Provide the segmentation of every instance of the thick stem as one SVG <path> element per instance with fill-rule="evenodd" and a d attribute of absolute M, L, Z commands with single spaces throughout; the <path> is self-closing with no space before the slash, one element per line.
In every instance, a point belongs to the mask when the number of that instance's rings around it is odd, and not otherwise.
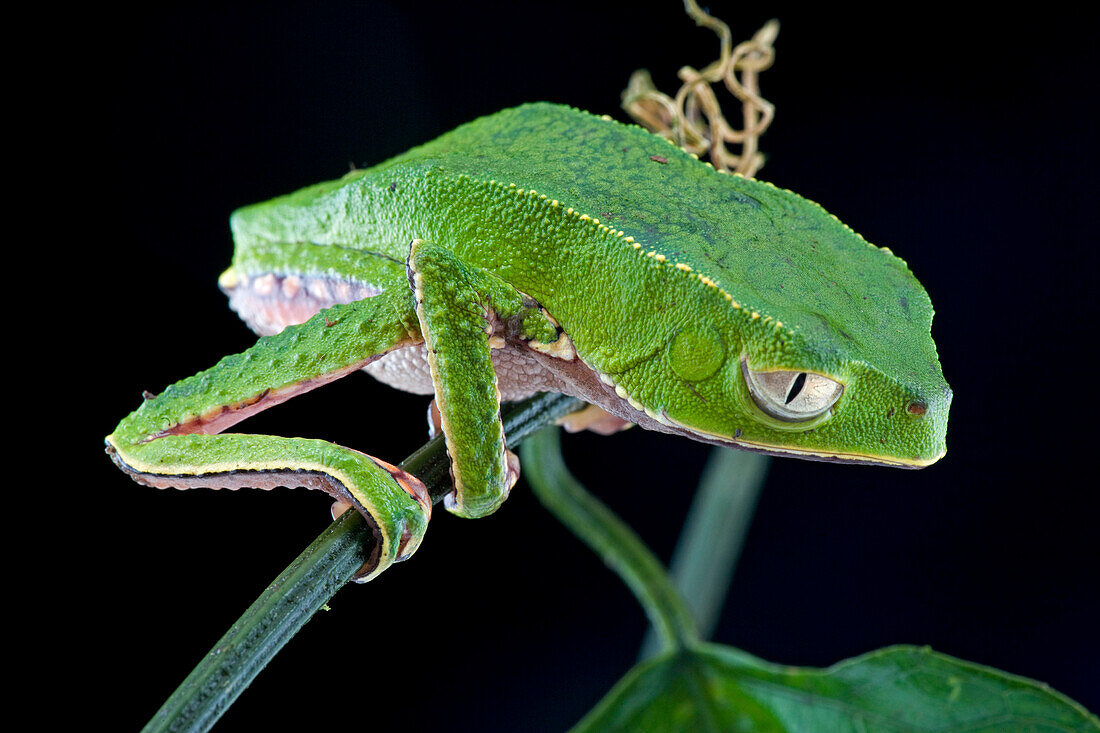
<path fill-rule="evenodd" d="M 532 436 L 523 446 L 522 453 L 525 476 L 539 500 L 560 521 L 603 559 L 606 564 L 626 583 L 643 607 L 656 630 L 664 649 L 673 650 L 691 646 L 699 640 L 690 612 L 673 586 L 660 562 L 629 527 L 601 502 L 589 493 L 568 471 L 561 456 L 559 430 L 548 428 Z"/>
<path fill-rule="evenodd" d="M 361 514 L 347 511 L 331 524 L 264 592 L 217 643 L 148 723 L 143 731 L 207 731 L 212 726 L 290 638 L 353 576 L 368 558 L 374 538 Z M 556 394 L 540 394 L 511 407 L 502 414 L 509 445 L 518 445 L 527 435 L 584 405 L 577 399 Z M 441 437 L 430 441 L 403 462 L 402 468 L 424 480 L 435 502 L 450 490 L 447 455 Z"/>
<path fill-rule="evenodd" d="M 670 564 L 670 572 L 674 584 L 691 610 L 701 638 L 708 639 L 712 636 L 731 581 L 769 464 L 768 456 L 727 448 L 715 448 L 708 461 Z M 650 628 L 643 643 L 640 658 L 645 659 L 657 653 L 660 648 L 655 629 Z"/>

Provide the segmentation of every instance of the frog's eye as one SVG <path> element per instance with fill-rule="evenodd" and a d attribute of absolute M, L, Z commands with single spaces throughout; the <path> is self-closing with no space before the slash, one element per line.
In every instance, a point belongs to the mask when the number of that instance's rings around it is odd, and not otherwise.
<path fill-rule="evenodd" d="M 833 379 L 814 373 L 788 370 L 768 371 L 753 371 L 743 358 L 741 366 L 750 394 L 759 408 L 772 417 L 789 422 L 805 421 L 822 415 L 834 405 L 843 391 L 843 385 Z"/>

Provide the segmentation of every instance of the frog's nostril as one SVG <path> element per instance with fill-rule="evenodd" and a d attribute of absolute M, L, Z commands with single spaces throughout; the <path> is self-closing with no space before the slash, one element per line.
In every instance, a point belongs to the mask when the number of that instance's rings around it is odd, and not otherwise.
<path fill-rule="evenodd" d="M 921 417 L 927 413 L 927 405 L 923 400 L 915 399 L 909 402 L 906 408 L 907 413 L 915 417 Z"/>

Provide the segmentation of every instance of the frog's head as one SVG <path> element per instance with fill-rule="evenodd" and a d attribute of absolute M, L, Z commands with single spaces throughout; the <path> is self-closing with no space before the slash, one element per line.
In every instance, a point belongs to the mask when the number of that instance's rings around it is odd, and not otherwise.
<path fill-rule="evenodd" d="M 891 354 L 885 359 L 848 357 L 817 348 L 797 329 L 787 330 L 786 325 L 770 328 L 766 338 L 739 340 L 736 331 L 696 325 L 686 326 L 676 333 L 662 354 L 624 375 L 623 385 L 629 385 L 643 372 L 650 372 L 647 381 L 672 384 L 657 399 L 661 407 L 645 411 L 666 429 L 704 441 L 774 454 L 811 459 L 917 468 L 932 464 L 945 455 L 945 435 L 952 392 L 942 377 L 929 333 L 914 334 L 909 354 Z M 923 358 L 912 361 L 914 368 L 892 368 L 917 353 Z M 654 380 L 658 370 L 665 375 Z"/>
<path fill-rule="evenodd" d="M 666 429 L 709 442 L 810 459 L 914 467 L 928 466 L 945 455 L 945 434 L 952 393 L 942 375 L 930 329 L 933 311 L 929 297 L 901 259 L 867 242 L 812 202 L 759 182 L 739 179 L 731 182 L 740 196 L 752 196 L 752 206 L 730 211 L 736 222 L 707 222 L 703 234 L 709 248 L 692 249 L 690 242 L 678 242 L 668 250 L 682 272 L 677 294 L 669 299 L 680 311 L 667 320 L 661 349 L 619 376 L 616 384 Z M 724 239 L 730 244 L 720 252 L 711 243 Z"/>
<path fill-rule="evenodd" d="M 920 468 L 935 462 L 945 455 L 945 434 L 952 393 L 935 365 L 935 374 L 921 381 L 887 370 L 865 360 L 845 360 L 827 363 L 803 355 L 802 359 L 771 361 L 767 351 L 754 357 L 750 347 L 728 373 L 727 398 L 736 403 L 742 427 L 723 437 L 739 445 L 774 453 L 814 459 Z"/>

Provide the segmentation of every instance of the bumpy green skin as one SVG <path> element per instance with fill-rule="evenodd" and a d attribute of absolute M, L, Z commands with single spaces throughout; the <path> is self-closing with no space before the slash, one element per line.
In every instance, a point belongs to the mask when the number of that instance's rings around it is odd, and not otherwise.
<path fill-rule="evenodd" d="M 416 480 L 361 453 L 321 440 L 255 435 L 208 435 L 229 425 L 218 425 L 217 420 L 280 402 L 282 394 L 291 395 L 310 388 L 313 381 L 349 373 L 379 354 L 421 338 L 412 310 L 411 294 L 396 289 L 368 300 L 333 307 L 308 322 L 263 339 L 246 352 L 224 358 L 212 368 L 168 387 L 162 394 L 150 396 L 107 437 L 108 454 L 137 481 L 159 487 L 241 487 L 304 486 L 323 489 L 368 517 L 377 539 L 375 554 L 356 578 L 362 582 L 374 578 L 393 563 L 408 558 L 420 545 L 431 513 L 426 493 L 408 489 Z"/>
<path fill-rule="evenodd" d="M 277 271 L 374 277 L 380 256 L 403 263 L 411 240 L 421 238 L 445 245 L 470 265 L 481 266 L 539 301 L 566 331 L 586 365 L 612 378 L 635 401 L 697 431 L 732 440 L 744 447 L 924 466 L 942 456 L 951 393 L 942 376 L 930 330 L 932 309 L 928 296 L 901 259 L 870 244 L 816 204 L 766 183 L 723 174 L 643 130 L 556 105 L 531 104 L 477 120 L 381 165 L 237 212 L 232 221 L 237 247 L 233 270 L 245 275 Z M 742 354 L 756 370 L 788 368 L 822 373 L 845 384 L 845 393 L 828 419 L 815 426 L 781 424 L 758 411 L 749 397 L 738 364 Z M 724 357 L 714 372 L 691 382 L 673 369 L 669 344 L 685 328 L 715 331 Z M 915 398 L 929 407 L 922 417 L 913 417 L 905 408 Z"/>
<path fill-rule="evenodd" d="M 492 513 L 504 502 L 515 478 L 509 466 L 489 339 L 485 315 L 491 310 L 500 320 L 517 320 L 529 334 L 541 332 L 548 340 L 557 332 L 536 307 L 525 305 L 521 294 L 490 273 L 468 267 L 448 249 L 422 240 L 414 240 L 410 247 L 408 265 L 416 307 L 435 384 L 435 397 L 452 466 L 455 491 L 448 497 L 447 508 L 458 515 L 474 518 Z"/>
<path fill-rule="evenodd" d="M 288 476 L 352 461 L 360 472 L 328 470 L 343 486 L 335 491 L 375 521 L 390 561 L 420 541 L 427 514 L 400 476 L 374 471 L 368 456 L 317 441 L 212 435 L 252 412 L 352 371 L 391 350 L 424 341 L 458 487 L 447 508 L 469 517 L 490 513 L 503 501 L 514 478 L 503 441 L 490 347 L 491 322 L 512 319 L 526 343 L 548 345 L 564 332 L 582 363 L 652 425 L 711 442 L 810 458 L 922 467 L 942 457 L 950 397 L 930 335 L 932 307 L 924 290 L 899 258 L 868 243 L 816 204 L 765 183 L 721 173 L 643 130 L 558 105 L 531 104 L 479 119 L 390 161 L 235 213 L 231 222 L 237 249 L 225 286 L 269 275 L 328 278 L 384 291 L 382 295 L 331 309 L 165 391 L 123 421 L 107 441 L 115 460 L 139 480 L 156 485 L 211 485 L 227 474 Z M 754 404 L 742 373 L 742 360 L 755 371 L 794 370 L 823 374 L 845 386 L 833 409 L 809 422 L 791 423 L 772 418 Z"/>

